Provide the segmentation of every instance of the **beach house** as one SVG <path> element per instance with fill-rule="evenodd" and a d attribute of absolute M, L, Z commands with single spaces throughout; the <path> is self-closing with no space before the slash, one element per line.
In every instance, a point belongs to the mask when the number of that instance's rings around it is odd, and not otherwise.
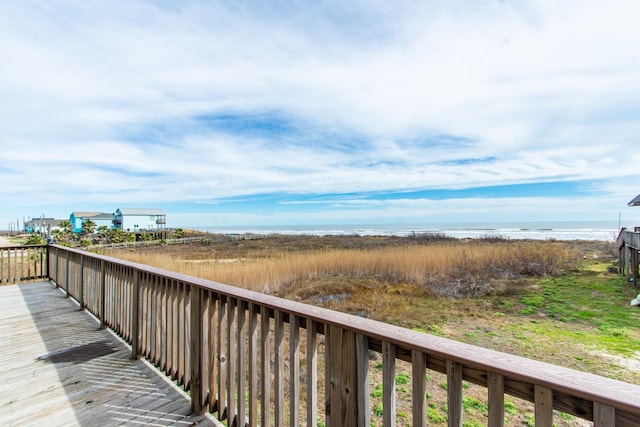
<path fill-rule="evenodd" d="M 88 212 L 76 211 L 71 213 L 69 221 L 71 225 L 73 233 L 78 233 L 82 232 L 82 226 L 85 220 L 90 220 L 96 224 L 96 231 L 100 226 L 105 226 L 109 228 L 113 228 L 113 214 L 109 213 L 97 212 Z"/>
<path fill-rule="evenodd" d="M 119 229 L 130 232 L 145 231 L 153 231 L 166 228 L 166 213 L 160 209 L 120 208 L 119 207 L 113 215 L 114 226 Z"/>
<path fill-rule="evenodd" d="M 34 217 L 34 218 L 24 222 L 23 231 L 27 233 L 35 233 L 48 234 L 53 230 L 59 227 L 60 223 L 64 220 L 59 219 L 40 217 Z"/>

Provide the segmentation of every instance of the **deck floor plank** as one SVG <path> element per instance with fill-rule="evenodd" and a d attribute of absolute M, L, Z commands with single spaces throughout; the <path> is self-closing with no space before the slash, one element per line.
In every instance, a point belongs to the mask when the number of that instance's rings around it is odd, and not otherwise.
<path fill-rule="evenodd" d="M 181 425 L 215 426 L 215 422 L 207 416 L 197 416 L 190 411 L 190 401 L 143 361 L 130 359 L 130 350 L 108 331 L 99 329 L 99 324 L 88 314 L 79 310 L 76 304 L 48 282 L 0 286 L 0 425 L 17 426 L 27 425 L 70 426 L 154 425 L 158 426 Z"/>

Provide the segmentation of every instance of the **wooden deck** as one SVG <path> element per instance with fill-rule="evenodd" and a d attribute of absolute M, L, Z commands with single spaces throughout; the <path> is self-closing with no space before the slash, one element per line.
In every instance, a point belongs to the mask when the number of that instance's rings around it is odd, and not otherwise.
<path fill-rule="evenodd" d="M 188 398 L 171 385 L 144 361 L 130 359 L 131 350 L 107 330 L 99 329 L 99 323 L 48 282 L 0 286 L 0 426 L 32 425 L 65 426 L 77 425 L 88 426 L 137 425 L 170 426 L 209 426 L 220 425 L 207 416 L 197 416 L 192 413 Z"/>

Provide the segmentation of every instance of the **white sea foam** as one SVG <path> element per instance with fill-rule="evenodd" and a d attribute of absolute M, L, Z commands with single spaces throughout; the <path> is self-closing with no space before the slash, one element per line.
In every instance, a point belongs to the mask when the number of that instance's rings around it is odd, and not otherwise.
<path fill-rule="evenodd" d="M 454 224 L 403 224 L 393 225 L 389 224 L 347 225 L 318 225 L 221 227 L 203 226 L 196 229 L 213 233 L 234 234 L 290 234 L 313 235 L 387 235 L 406 236 L 415 233 L 437 233 L 456 238 L 502 237 L 507 239 L 564 240 L 583 240 L 614 241 L 619 231 L 618 224 L 605 221 L 593 221 L 589 222 L 537 222 L 500 224 L 496 223 Z"/>

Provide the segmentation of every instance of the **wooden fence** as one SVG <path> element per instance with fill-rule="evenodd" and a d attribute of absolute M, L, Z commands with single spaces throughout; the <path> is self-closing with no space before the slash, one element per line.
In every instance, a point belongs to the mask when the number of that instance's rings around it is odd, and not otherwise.
<path fill-rule="evenodd" d="M 639 265 L 640 261 L 639 257 L 640 247 L 640 229 L 636 227 L 633 232 L 622 228 L 620 231 L 617 238 L 617 244 L 619 251 L 619 266 L 620 272 L 626 275 L 627 279 L 632 280 L 636 286 L 640 278 Z"/>
<path fill-rule="evenodd" d="M 429 386 L 440 387 L 427 381 L 428 376 L 436 372 L 446 377 L 448 426 L 463 426 L 463 398 L 469 382 L 485 388 L 488 411 L 486 425 L 503 427 L 505 416 L 505 396 L 509 395 L 532 402 L 536 426 L 551 426 L 554 410 L 592 421 L 598 426 L 640 426 L 640 386 L 630 384 L 473 346 L 363 318 L 299 303 L 159 269 L 52 244 L 49 248 L 49 277 L 131 345 L 133 357 L 145 357 L 191 395 L 195 412 L 208 411 L 231 426 L 370 426 L 372 371 L 382 367 L 382 414 L 384 426 L 406 425 L 423 426 L 427 424 Z M 408 383 L 403 385 L 411 397 L 410 413 L 397 413 L 397 370 L 399 365 L 410 366 Z M 377 360 L 372 370 L 371 357 Z"/>
<path fill-rule="evenodd" d="M 2 246 L 0 249 L 0 284 L 12 284 L 48 278 L 47 265 L 47 253 L 46 246 Z"/>

